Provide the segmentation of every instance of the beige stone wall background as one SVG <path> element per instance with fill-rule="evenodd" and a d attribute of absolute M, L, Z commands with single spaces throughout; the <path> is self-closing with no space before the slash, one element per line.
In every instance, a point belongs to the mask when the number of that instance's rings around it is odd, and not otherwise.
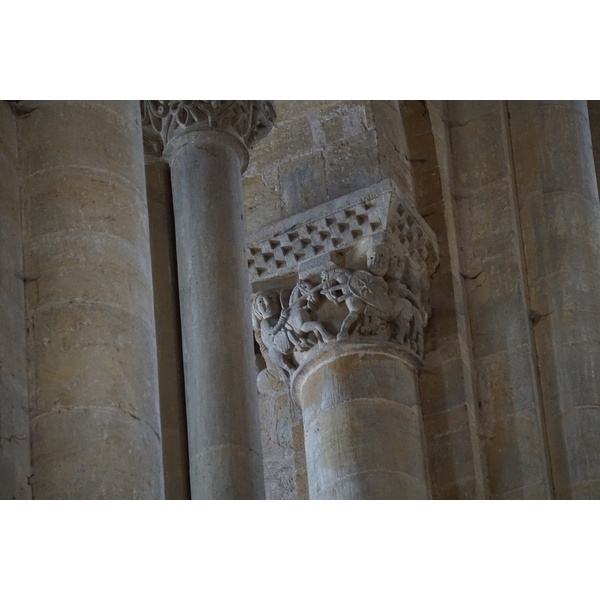
<path fill-rule="evenodd" d="M 402 190 L 410 194 L 412 181 L 397 101 L 277 101 L 276 105 L 277 117 L 274 130 L 251 150 L 250 163 L 243 180 L 247 231 L 250 236 L 262 227 L 327 201 L 366 187 L 386 178 L 392 178 Z"/>
<path fill-rule="evenodd" d="M 30 431 L 27 375 L 26 326 L 24 291 L 25 276 L 23 266 L 21 211 L 18 160 L 17 125 L 9 105 L 0 100 L 0 499 L 27 499 L 31 497 L 31 485 Z"/>
<path fill-rule="evenodd" d="M 276 128 L 250 151 L 250 163 L 243 179 L 246 230 L 250 236 L 264 226 L 391 177 L 438 237 L 440 262 L 430 281 L 431 320 L 426 331 L 424 362 L 418 376 L 420 417 L 423 425 L 429 494 L 436 499 L 599 498 L 600 460 L 597 431 L 599 378 L 596 315 L 600 310 L 597 281 L 600 262 L 600 213 L 597 184 L 600 161 L 600 106 L 599 102 L 407 101 L 278 101 Z M 33 425 L 40 496 L 53 497 L 71 481 L 64 497 L 90 496 L 91 480 L 104 479 L 96 496 L 159 497 L 162 493 L 161 462 L 169 472 L 167 498 L 189 496 L 180 357 L 172 351 L 178 337 L 167 335 L 179 316 L 172 310 L 173 256 L 160 266 L 155 259 L 165 247 L 172 255 L 174 236 L 161 225 L 171 206 L 164 189 L 169 177 L 164 165 L 144 177 L 140 127 L 135 103 L 50 103 L 27 117 L 25 107 L 17 119 L 6 102 L 0 105 L 0 498 L 31 498 L 36 485 L 31 455 Z M 271 499 L 308 499 L 307 473 L 302 415 L 283 385 L 263 374 L 258 383 L 266 494 Z M 168 438 L 161 451 L 156 362 L 154 317 L 163 322 L 165 337 L 157 354 L 161 371 L 162 423 Z M 117 445 L 103 457 L 75 432 L 85 430 L 117 437 Z M 130 474 L 116 459 L 129 448 L 137 455 Z M 66 456 L 79 456 L 75 483 Z M 50 478 L 41 475 L 46 461 L 59 467 Z M 140 470 L 151 473 L 152 484 L 143 484 Z M 91 460 L 98 477 L 85 472 Z M 110 482 L 116 467 L 121 483 Z M 151 202 L 151 228 L 148 223 L 147 202 Z M 151 266 L 149 244 L 153 246 L 155 264 Z M 265 367 L 257 349 L 257 365 Z"/>

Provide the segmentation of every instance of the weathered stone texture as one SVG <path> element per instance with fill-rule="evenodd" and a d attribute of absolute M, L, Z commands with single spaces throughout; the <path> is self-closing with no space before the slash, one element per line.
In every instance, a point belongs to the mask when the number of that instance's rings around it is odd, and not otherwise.
<path fill-rule="evenodd" d="M 244 147 L 231 134 L 216 130 L 184 133 L 169 144 L 167 150 L 171 173 L 176 233 L 188 430 L 191 494 L 193 499 L 264 499 L 264 488 L 251 317 L 249 310 L 250 292 L 245 254 L 246 247 L 242 205 L 241 174 Z"/>
<path fill-rule="evenodd" d="M 19 123 L 26 244 L 25 261 L 26 293 L 30 330 L 31 363 L 33 487 L 35 498 L 160 498 L 164 495 L 158 398 L 152 280 L 139 108 L 137 102 L 46 102 Z"/>
<path fill-rule="evenodd" d="M 26 499 L 31 497 L 30 477 L 31 473 L 29 410 L 26 341 L 26 327 L 21 216 L 21 205 L 19 191 L 17 128 L 15 117 L 6 102 L 0 101 L 0 499 Z"/>
<path fill-rule="evenodd" d="M 451 161 L 450 141 L 447 125 L 447 107 L 445 103 L 401 102 L 409 151 L 413 158 L 412 169 L 417 207 L 436 235 L 440 251 L 440 264 L 431 279 L 430 299 L 432 310 L 432 318 L 426 334 L 424 366 L 419 375 L 420 392 L 428 450 L 429 466 L 433 497 L 440 499 L 485 497 L 487 483 L 478 428 L 478 410 L 473 369 L 472 346 L 467 317 L 467 305 L 463 279 L 460 275 L 458 232 L 453 200 L 453 173 Z"/>
<path fill-rule="evenodd" d="M 278 102 L 280 124 L 255 155 L 245 185 L 247 205 L 263 216 L 250 223 L 250 231 L 369 184 L 372 178 L 391 177 L 416 206 L 437 237 L 441 262 L 431 278 L 430 302 L 432 314 L 425 338 L 424 364 L 419 374 L 419 393 L 426 441 L 431 492 L 433 498 L 512 498 L 592 497 L 597 492 L 594 444 L 580 442 L 591 428 L 597 396 L 598 333 L 595 324 L 599 280 L 600 210 L 592 151 L 600 155 L 600 104 L 586 103 L 542 102 L 329 102 Z M 343 488 L 351 494 L 355 481 Z M 264 206 L 257 196 L 264 192 Z"/>
<path fill-rule="evenodd" d="M 498 499 L 600 499 L 600 199 L 600 101 L 327 101 L 277 101 L 275 129 L 248 151 L 246 137 L 271 128 L 252 101 L 147 101 L 169 113 L 144 120 L 144 127 L 169 123 L 147 137 L 145 173 L 140 106 L 133 101 L 0 102 L 0 498 L 173 498 L 362 499 L 371 498 Z M 249 272 L 255 292 L 251 303 L 246 281 Z M 254 311 L 255 345 L 252 339 L 250 304 Z"/>
<path fill-rule="evenodd" d="M 412 199 L 411 163 L 403 132 L 403 125 L 397 101 L 365 102 L 355 101 L 295 102 L 281 101 L 276 103 L 277 118 L 274 130 L 253 149 L 248 170 L 243 180 L 246 228 L 251 238 L 258 230 L 287 216 L 298 214 L 328 201 L 369 187 L 386 178 L 392 178 L 403 196 Z M 280 450 L 279 460 L 271 450 L 272 428 L 296 432 L 296 438 L 300 441 L 300 424 L 292 425 L 290 416 L 281 412 L 268 414 L 263 410 L 263 437 L 267 494 L 272 494 L 286 469 L 290 469 L 287 487 L 291 489 L 291 462 L 293 454 L 298 459 L 305 450 L 294 444 L 294 453 Z M 261 406 L 277 400 L 262 394 Z M 305 468 L 302 459 L 296 474 Z M 301 487 L 301 480 L 297 478 L 297 484 Z"/>
<path fill-rule="evenodd" d="M 474 368 L 477 374 L 477 390 L 490 497 L 501 497 L 518 489 L 544 484 L 550 496 L 549 468 L 546 457 L 543 417 L 539 386 L 535 373 L 535 355 L 530 328 L 527 290 L 511 169 L 511 152 L 504 102 L 448 102 L 448 115 L 454 177 L 454 198 L 459 230 L 461 264 L 459 274 L 463 278 L 468 305 Z M 516 348 L 522 351 L 515 355 Z"/>
<path fill-rule="evenodd" d="M 302 429 L 302 416 L 300 410 L 290 398 L 289 391 L 278 378 L 263 368 L 258 377 L 262 441 L 262 446 L 266 500 L 308 499 L 306 469 L 306 460 L 304 446 L 304 437 Z"/>
<path fill-rule="evenodd" d="M 402 125 L 397 101 L 368 101 L 277 101 L 277 119 L 273 131 L 253 148 L 249 167 L 243 182 L 246 222 L 248 235 L 284 217 L 301 212 L 324 202 L 372 185 L 385 178 L 392 178 L 402 191 L 411 194 L 410 165 L 404 145 Z"/>
<path fill-rule="evenodd" d="M 375 346 L 357 343 L 355 348 L 351 348 L 341 341 L 333 345 L 324 347 L 321 355 L 315 355 L 299 369 L 292 381 L 292 395 L 302 407 L 303 414 L 309 490 L 311 499 L 424 499 L 430 496 L 417 384 L 414 368 L 402 355 L 401 351 L 389 349 L 379 350 Z"/>
<path fill-rule="evenodd" d="M 587 498 L 600 478 L 599 449 L 590 436 L 596 428 L 600 394 L 600 378 L 597 366 L 599 326 L 594 316 L 600 312 L 598 277 L 600 270 L 600 207 L 587 106 L 585 102 L 536 101 L 532 102 L 509 102 L 511 136 L 514 150 L 516 184 L 527 267 L 533 328 L 536 346 L 556 496 L 560 498 Z"/>

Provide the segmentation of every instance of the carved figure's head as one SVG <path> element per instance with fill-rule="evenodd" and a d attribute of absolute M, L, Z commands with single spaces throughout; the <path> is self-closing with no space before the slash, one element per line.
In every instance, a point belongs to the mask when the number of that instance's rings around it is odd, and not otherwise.
<path fill-rule="evenodd" d="M 252 311 L 254 319 L 258 321 L 275 316 L 278 311 L 278 295 L 274 292 L 257 292 L 252 299 Z"/>
<path fill-rule="evenodd" d="M 383 276 L 388 272 L 390 257 L 390 252 L 387 244 L 381 243 L 368 250 L 367 255 L 367 267 L 371 273 L 377 276 Z"/>

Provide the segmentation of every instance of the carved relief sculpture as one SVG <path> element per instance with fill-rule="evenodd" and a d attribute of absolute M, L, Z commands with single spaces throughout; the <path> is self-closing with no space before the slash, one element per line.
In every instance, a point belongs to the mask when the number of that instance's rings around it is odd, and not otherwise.
<path fill-rule="evenodd" d="M 394 183 L 387 180 L 372 187 L 322 205 L 263 230 L 250 245 L 248 264 L 253 285 L 259 290 L 253 297 L 253 311 L 256 334 L 264 356 L 287 382 L 307 354 L 324 344 L 354 340 L 395 343 L 419 361 L 423 353 L 423 331 L 429 319 L 428 276 L 437 264 L 437 248 L 434 235 L 414 208 L 403 200 Z"/>

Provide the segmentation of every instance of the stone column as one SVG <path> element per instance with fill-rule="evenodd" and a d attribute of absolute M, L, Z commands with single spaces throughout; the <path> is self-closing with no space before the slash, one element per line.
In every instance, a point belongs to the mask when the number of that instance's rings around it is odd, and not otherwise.
<path fill-rule="evenodd" d="M 341 341 L 326 345 L 318 354 L 304 362 L 295 375 L 291 393 L 301 406 L 303 413 L 310 499 L 425 499 L 429 497 L 415 367 L 416 359 L 395 344 Z"/>
<path fill-rule="evenodd" d="M 585 102 L 508 102 L 518 200 L 531 304 L 530 313 L 537 353 L 550 457 L 556 498 L 600 498 L 600 328 L 598 317 L 600 310 L 600 206 L 593 156 L 588 113 Z"/>
<path fill-rule="evenodd" d="M 25 234 L 24 276 L 29 320 L 30 391 L 32 399 L 32 431 L 33 497 L 39 499 L 156 499 L 164 497 L 157 381 L 156 345 L 140 112 L 138 102 L 66 102 L 45 102 L 19 123 Z"/>
<path fill-rule="evenodd" d="M 11 108 L 18 114 L 15 105 L 0 101 L 0 499 L 30 499 L 31 461 L 30 452 L 31 448 L 29 414 L 27 354 L 27 329 L 23 269 L 23 243 L 19 178 L 18 125 Z"/>
<path fill-rule="evenodd" d="M 171 171 L 176 230 L 188 427 L 191 492 L 193 499 L 252 499 L 265 497 L 261 453 L 252 329 L 248 308 L 250 292 L 245 260 L 245 241 L 241 189 L 241 174 L 248 164 L 248 147 L 269 131 L 274 117 L 272 103 L 258 101 L 149 101 L 147 107 L 156 127 L 162 134 Z"/>
<path fill-rule="evenodd" d="M 388 180 L 304 212 L 259 232 L 250 245 L 249 267 L 255 289 L 252 304 L 256 336 L 269 370 L 290 384 L 292 399 L 302 408 L 309 492 L 310 499 L 424 499 L 430 496 L 416 369 L 422 364 L 424 328 L 428 319 L 428 278 L 438 259 L 434 234 L 393 183 Z"/>

